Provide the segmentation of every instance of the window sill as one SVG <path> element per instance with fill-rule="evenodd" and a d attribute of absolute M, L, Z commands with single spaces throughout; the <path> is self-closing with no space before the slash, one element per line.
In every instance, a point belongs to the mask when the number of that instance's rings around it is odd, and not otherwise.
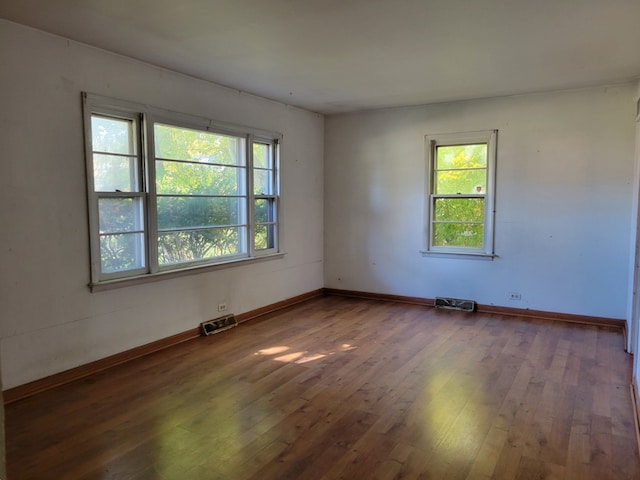
<path fill-rule="evenodd" d="M 484 260 L 491 261 L 498 256 L 493 254 L 478 252 L 461 252 L 427 251 L 421 250 L 420 252 L 423 257 L 447 258 L 458 259 Z"/>
<path fill-rule="evenodd" d="M 159 272 L 152 274 L 147 274 L 119 279 L 110 280 L 94 283 L 88 285 L 92 293 L 154 282 L 214 271 L 244 265 L 283 258 L 286 253 L 274 253 L 260 256 L 207 265 L 202 265 L 175 270 Z"/>

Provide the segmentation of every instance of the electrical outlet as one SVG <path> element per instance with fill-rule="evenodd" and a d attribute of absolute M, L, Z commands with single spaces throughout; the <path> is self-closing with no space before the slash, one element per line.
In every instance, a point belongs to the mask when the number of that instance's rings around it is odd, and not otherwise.
<path fill-rule="evenodd" d="M 510 292 L 509 295 L 509 299 L 512 300 L 521 300 L 522 297 L 520 293 L 518 292 Z"/>
<path fill-rule="evenodd" d="M 218 312 L 223 312 L 227 310 L 227 306 L 226 303 L 221 303 L 219 304 L 218 305 Z"/>

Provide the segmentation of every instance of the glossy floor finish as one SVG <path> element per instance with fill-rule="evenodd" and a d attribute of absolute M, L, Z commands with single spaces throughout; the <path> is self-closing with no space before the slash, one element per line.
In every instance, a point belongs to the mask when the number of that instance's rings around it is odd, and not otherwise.
<path fill-rule="evenodd" d="M 329 296 L 319 298 L 216 335 L 191 341 L 8 406 L 6 413 L 9 480 L 42 479 L 418 479 L 640 479 L 640 469 L 629 389 L 631 358 L 624 353 L 622 333 L 613 329 L 504 316 L 436 310 L 427 307 Z"/>

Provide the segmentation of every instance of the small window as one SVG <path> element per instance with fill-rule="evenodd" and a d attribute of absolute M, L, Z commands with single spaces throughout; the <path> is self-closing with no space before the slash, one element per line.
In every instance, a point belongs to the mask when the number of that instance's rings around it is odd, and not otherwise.
<path fill-rule="evenodd" d="M 430 136 L 426 136 L 428 170 L 427 233 L 427 253 L 493 255 L 494 184 L 497 131 L 467 133 Z"/>
<path fill-rule="evenodd" d="M 276 158 L 273 144 L 268 142 L 253 142 L 253 159 L 254 215 L 255 220 L 254 239 L 254 247 L 256 251 L 266 251 L 276 248 L 277 242 L 277 193 L 278 189 L 276 171 Z"/>
<path fill-rule="evenodd" d="M 212 121 L 163 111 L 140 105 L 85 94 L 84 100 L 92 263 L 92 284 L 135 277 L 146 276 L 168 271 L 225 263 L 278 253 L 279 135 L 232 126 L 214 127 Z"/>

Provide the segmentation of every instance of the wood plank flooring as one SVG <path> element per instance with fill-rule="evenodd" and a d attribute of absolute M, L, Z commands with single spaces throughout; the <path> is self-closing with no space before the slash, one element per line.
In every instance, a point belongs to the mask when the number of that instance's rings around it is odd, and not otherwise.
<path fill-rule="evenodd" d="M 614 329 L 496 315 L 435 310 L 428 307 L 332 296 L 315 299 L 212 336 L 200 338 L 9 405 L 6 410 L 8 479 L 12 480 L 43 479 L 230 479 L 234 480 L 329 479 L 640 479 L 640 461 L 637 450 L 630 393 L 631 359 L 623 350 L 622 333 Z"/>

